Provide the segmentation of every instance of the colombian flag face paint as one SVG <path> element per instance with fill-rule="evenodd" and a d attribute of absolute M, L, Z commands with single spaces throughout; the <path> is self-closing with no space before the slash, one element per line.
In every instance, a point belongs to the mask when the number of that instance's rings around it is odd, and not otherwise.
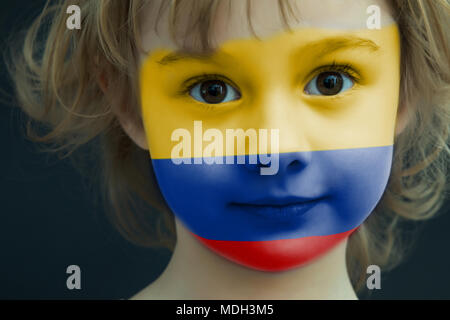
<path fill-rule="evenodd" d="M 340 30 L 305 28 L 279 34 L 262 40 L 252 39 L 231 40 L 222 44 L 217 51 L 207 57 L 182 54 L 163 48 L 151 52 L 142 65 L 140 78 L 142 110 L 152 164 L 161 191 L 167 203 L 176 216 L 200 242 L 217 253 L 241 265 L 264 271 L 282 271 L 303 265 L 325 253 L 351 234 L 370 214 L 383 194 L 390 174 L 400 78 L 400 44 L 397 26 L 391 25 L 378 30 Z M 268 140 L 268 146 L 255 149 L 248 145 L 227 148 L 228 142 L 218 140 L 231 130 L 255 130 L 257 140 Z M 261 169 L 270 165 L 250 162 L 250 156 L 269 154 L 278 161 L 271 174 L 261 174 Z M 274 130 L 278 133 L 276 141 L 268 138 Z"/>

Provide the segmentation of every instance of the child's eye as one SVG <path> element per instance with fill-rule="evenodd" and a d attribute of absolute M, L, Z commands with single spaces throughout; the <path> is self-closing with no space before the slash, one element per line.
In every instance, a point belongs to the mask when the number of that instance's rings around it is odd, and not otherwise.
<path fill-rule="evenodd" d="M 304 92 L 310 95 L 324 95 L 329 96 L 336 95 L 353 87 L 354 81 L 351 76 L 348 75 L 343 72 L 331 71 L 322 72 L 313 78 L 306 86 Z"/>
<path fill-rule="evenodd" d="M 213 104 L 217 104 L 231 101 L 239 99 L 240 95 L 238 91 L 224 81 L 217 79 L 213 79 L 205 81 L 199 83 L 190 88 L 189 92 L 192 97 L 197 100 L 204 103 Z"/>

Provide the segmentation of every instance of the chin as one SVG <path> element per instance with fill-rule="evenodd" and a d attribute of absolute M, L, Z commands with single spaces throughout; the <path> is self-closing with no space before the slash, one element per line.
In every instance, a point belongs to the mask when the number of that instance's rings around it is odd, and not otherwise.
<path fill-rule="evenodd" d="M 314 236 L 295 239 L 288 239 L 264 241 L 232 241 L 210 240 L 199 236 L 192 233 L 194 237 L 211 250 L 223 257 L 236 263 L 251 269 L 267 272 L 281 272 L 304 266 L 316 260 L 334 248 L 340 243 L 351 235 L 357 228 L 346 232 L 324 236 Z"/>

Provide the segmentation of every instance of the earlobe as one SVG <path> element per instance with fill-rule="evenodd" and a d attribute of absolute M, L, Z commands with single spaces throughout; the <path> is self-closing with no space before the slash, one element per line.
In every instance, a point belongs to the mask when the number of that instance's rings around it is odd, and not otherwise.
<path fill-rule="evenodd" d="M 112 109 L 120 124 L 122 128 L 131 140 L 138 146 L 142 149 L 148 150 L 148 146 L 144 128 L 141 119 L 135 119 L 131 113 L 127 111 L 121 111 L 121 108 L 116 108 L 119 106 L 114 106 Z M 106 76 L 104 72 L 99 74 L 97 81 L 99 86 L 103 93 L 103 94 L 107 95 L 108 89 L 108 81 Z"/>
<path fill-rule="evenodd" d="M 148 150 L 148 146 L 145 131 L 142 122 L 136 120 L 132 120 L 129 114 L 122 113 L 120 114 L 116 113 L 116 115 L 122 128 L 132 141 L 143 150 Z"/>

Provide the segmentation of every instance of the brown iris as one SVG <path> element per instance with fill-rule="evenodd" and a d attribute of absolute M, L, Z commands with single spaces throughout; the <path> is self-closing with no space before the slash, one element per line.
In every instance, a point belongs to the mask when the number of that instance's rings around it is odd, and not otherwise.
<path fill-rule="evenodd" d="M 336 72 L 322 72 L 324 73 L 319 74 L 316 81 L 316 85 L 319 92 L 324 95 L 335 95 L 337 94 L 342 90 L 343 86 L 343 79 L 340 73 Z"/>
<path fill-rule="evenodd" d="M 209 81 L 204 81 L 201 85 L 200 89 L 200 93 L 205 102 L 212 104 L 216 104 L 222 102 L 226 96 L 227 92 L 227 88 L 226 84 L 222 81 L 218 80 L 207 80 Z"/>

